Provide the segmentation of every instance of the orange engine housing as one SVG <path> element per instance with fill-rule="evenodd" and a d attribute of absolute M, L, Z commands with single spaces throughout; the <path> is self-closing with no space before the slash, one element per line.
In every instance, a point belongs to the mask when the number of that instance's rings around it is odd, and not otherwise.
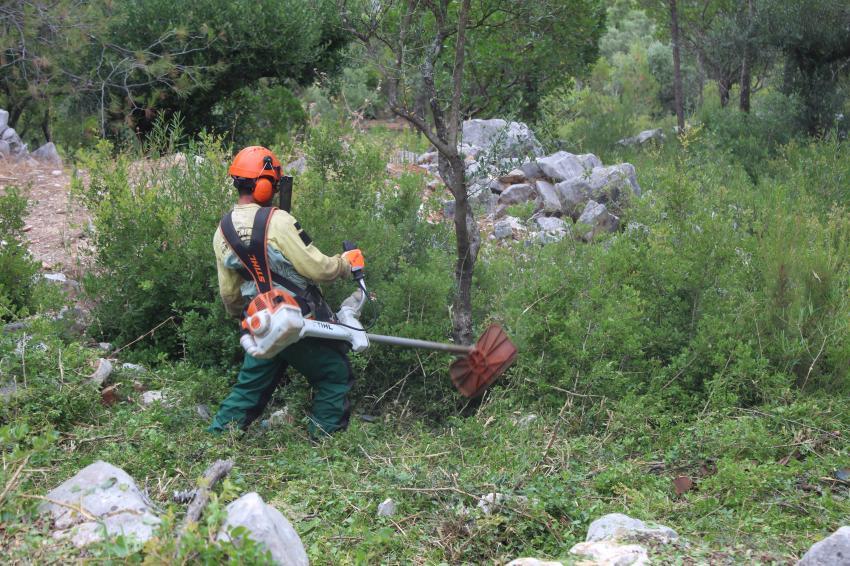
<path fill-rule="evenodd" d="M 255 328 L 251 328 L 251 324 L 259 324 L 259 319 L 252 316 L 263 310 L 268 310 L 270 314 L 279 308 L 284 305 L 297 308 L 300 310 L 300 306 L 292 295 L 279 289 L 273 289 L 270 291 L 257 295 L 249 304 L 246 311 L 246 317 L 242 322 L 243 329 L 248 330 L 255 330 Z"/>

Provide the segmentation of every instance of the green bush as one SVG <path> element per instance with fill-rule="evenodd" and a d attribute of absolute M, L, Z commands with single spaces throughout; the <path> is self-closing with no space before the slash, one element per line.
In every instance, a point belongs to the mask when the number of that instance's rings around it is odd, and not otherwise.
<path fill-rule="evenodd" d="M 29 255 L 23 231 L 28 204 L 26 199 L 15 187 L 6 190 L 6 194 L 0 195 L 0 321 L 9 320 L 28 313 L 28 309 L 32 306 L 35 278 L 40 265 Z"/>
<path fill-rule="evenodd" d="M 846 145 L 836 141 L 789 146 L 780 159 L 765 163 L 762 179 L 754 184 L 737 160 L 722 152 L 714 152 L 686 136 L 683 156 L 670 162 L 646 155 L 636 164 L 646 195 L 627 211 L 623 224 L 636 223 L 601 244 L 586 246 L 567 241 L 545 247 L 503 251 L 511 260 L 492 264 L 490 276 L 502 282 L 503 300 L 497 300 L 492 310 L 503 313 L 511 335 L 520 343 L 519 367 L 512 372 L 517 387 L 536 398 L 562 402 L 564 389 L 595 399 L 609 398 L 656 408 L 661 415 L 684 415 L 709 408 L 755 405 L 787 399 L 802 387 L 847 390 L 848 337 L 850 268 L 847 261 L 850 230 L 846 212 L 846 179 L 850 176 Z"/>
<path fill-rule="evenodd" d="M 211 247 L 212 234 L 222 214 L 232 204 L 233 191 L 226 178 L 227 157 L 217 141 L 208 137 L 186 145 L 184 154 L 133 163 L 127 154 L 116 154 L 110 143 L 103 141 L 92 151 L 81 152 L 80 162 L 90 173 L 90 183 L 75 182 L 75 188 L 92 214 L 95 231 L 93 236 L 95 268 L 84 278 L 84 289 L 94 300 L 95 333 L 121 346 L 145 335 L 133 350 L 153 358 L 159 353 L 169 356 L 184 356 L 199 362 L 225 363 L 234 361 L 235 348 L 209 351 L 210 341 L 197 332 L 202 318 L 207 329 L 219 327 L 221 332 L 235 323 L 226 324 L 217 297 L 217 283 Z M 179 331 L 189 312 L 194 313 L 184 334 Z"/>
<path fill-rule="evenodd" d="M 803 134 L 800 117 L 801 107 L 796 99 L 775 91 L 769 90 L 756 93 L 753 97 L 751 110 L 748 114 L 732 106 L 722 108 L 714 96 L 707 96 L 704 103 L 695 114 L 694 118 L 707 132 L 702 142 L 710 145 L 715 152 L 725 152 L 742 166 L 754 180 L 758 179 L 768 160 L 778 154 L 783 146 Z"/>
<path fill-rule="evenodd" d="M 255 85 L 241 88 L 216 104 L 211 114 L 210 129 L 221 134 L 233 147 L 243 147 L 251 145 L 260 145 L 268 147 L 287 142 L 295 135 L 303 132 L 307 121 L 307 115 L 300 102 L 286 86 L 262 79 Z"/>

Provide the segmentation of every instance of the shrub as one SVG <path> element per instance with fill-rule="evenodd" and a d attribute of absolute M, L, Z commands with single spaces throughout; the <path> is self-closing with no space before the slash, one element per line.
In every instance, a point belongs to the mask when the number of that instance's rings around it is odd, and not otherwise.
<path fill-rule="evenodd" d="M 5 195 L 0 195 L 0 320 L 8 320 L 27 313 L 28 308 L 32 306 L 34 279 L 40 266 L 29 254 L 23 233 L 24 219 L 27 209 L 27 200 L 15 187 L 7 189 Z"/>
<path fill-rule="evenodd" d="M 219 219 L 232 201 L 232 188 L 226 181 L 226 156 L 217 140 L 207 137 L 185 147 L 187 158 L 173 155 L 160 159 L 133 163 L 127 154 L 116 154 L 110 143 L 102 141 L 93 151 L 81 152 L 81 165 L 89 171 L 91 181 L 86 186 L 77 179 L 74 186 L 93 215 L 95 267 L 84 279 L 84 288 L 96 301 L 93 312 L 96 322 L 95 328 L 100 337 L 122 345 L 144 335 L 148 336 L 133 350 L 154 356 L 157 352 L 172 356 L 187 356 L 197 360 L 232 361 L 233 351 L 197 351 L 196 345 L 209 346 L 209 340 L 196 344 L 185 341 L 190 337 L 198 337 L 197 331 L 181 336 L 178 331 L 188 312 L 194 312 L 192 328 L 197 328 L 197 317 L 214 317 L 225 328 L 217 299 L 215 270 L 210 239 Z"/>
<path fill-rule="evenodd" d="M 708 134 L 702 141 L 712 147 L 714 151 L 725 151 L 743 167 L 754 180 L 758 179 L 768 160 L 776 155 L 782 147 L 803 133 L 799 118 L 801 109 L 799 103 L 796 99 L 771 90 L 759 92 L 753 97 L 751 112 L 745 113 L 732 106 L 722 109 L 715 97 L 709 96 L 694 117 L 706 130 Z"/>
<path fill-rule="evenodd" d="M 289 141 L 293 135 L 303 132 L 307 121 L 307 115 L 300 102 L 286 86 L 262 79 L 255 85 L 241 88 L 216 104 L 212 111 L 210 128 L 214 131 L 220 133 L 235 147 L 242 147 L 250 145 L 260 145 L 268 147 Z"/>
<path fill-rule="evenodd" d="M 850 232 L 843 197 L 848 175 L 846 147 L 838 141 L 787 147 L 783 159 L 765 164 L 765 178 L 754 184 L 737 160 L 685 138 L 685 154 L 670 162 L 646 155 L 637 166 L 646 195 L 629 209 L 622 223 L 639 222 L 597 245 L 587 246 L 565 241 L 555 245 L 502 251 L 512 260 L 493 264 L 491 276 L 501 282 L 504 296 L 492 309 L 504 315 L 509 331 L 521 348 L 514 386 L 537 399 L 563 403 L 563 389 L 591 399 L 607 398 L 658 407 L 658 414 L 683 415 L 713 407 L 748 406 L 783 400 L 799 387 L 846 389 L 848 342 L 848 248 Z M 837 204 L 828 206 L 824 195 Z"/>

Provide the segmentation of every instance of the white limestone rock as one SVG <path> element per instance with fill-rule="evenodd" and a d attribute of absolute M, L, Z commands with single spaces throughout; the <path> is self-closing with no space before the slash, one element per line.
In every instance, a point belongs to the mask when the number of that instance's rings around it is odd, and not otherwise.
<path fill-rule="evenodd" d="M 642 540 L 649 538 L 661 543 L 668 543 L 679 538 L 678 534 L 672 529 L 663 525 L 651 526 L 640 520 L 632 518 L 624 514 L 615 513 L 604 516 L 592 522 L 588 529 L 586 542 L 609 541 L 638 538 Z"/>
<path fill-rule="evenodd" d="M 590 564 L 594 566 L 646 566 L 650 564 L 647 550 L 643 546 L 635 544 L 624 545 L 609 541 L 579 543 L 570 548 L 570 553 L 591 560 Z"/>
<path fill-rule="evenodd" d="M 377 516 L 382 517 L 390 517 L 395 515 L 397 510 L 397 506 L 394 500 L 390 498 L 388 498 L 378 505 L 377 512 Z"/>
<path fill-rule="evenodd" d="M 811 547 L 797 564 L 797 566 L 850 566 L 850 526 L 843 526 L 828 537 L 816 543 Z"/>
<path fill-rule="evenodd" d="M 103 530 L 108 537 L 123 535 L 143 544 L 152 537 L 160 521 L 149 506 L 145 497 L 128 474 L 119 468 L 100 460 L 88 466 L 47 494 L 49 500 L 40 507 L 41 512 L 50 515 L 56 529 L 53 536 L 57 538 L 69 537 L 76 546 L 81 547 L 103 540 Z"/>
<path fill-rule="evenodd" d="M 240 539 L 232 540 L 230 533 L 234 527 L 245 527 L 249 533 L 247 536 L 266 547 L 270 553 L 274 563 L 283 566 L 308 566 L 309 562 L 302 542 L 298 534 L 286 518 L 274 507 L 265 503 L 255 491 L 244 495 L 226 507 L 227 517 L 218 535 L 218 540 L 231 541 L 238 545 Z"/>
<path fill-rule="evenodd" d="M 592 154 L 585 154 L 577 155 L 564 151 L 559 151 L 554 154 L 537 159 L 537 164 L 545 175 L 557 183 L 580 176 L 591 170 L 595 167 L 602 167 L 602 162 L 598 157 Z"/>

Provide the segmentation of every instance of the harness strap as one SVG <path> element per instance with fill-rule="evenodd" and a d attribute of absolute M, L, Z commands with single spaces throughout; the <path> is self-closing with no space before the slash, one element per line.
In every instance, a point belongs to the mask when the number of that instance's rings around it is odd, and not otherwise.
<path fill-rule="evenodd" d="M 272 282 L 276 283 L 292 294 L 305 316 L 320 309 L 314 307 L 306 291 L 287 278 L 271 270 L 268 257 L 267 232 L 275 207 L 261 207 L 257 212 L 254 219 L 250 244 L 246 246 L 233 225 L 232 218 L 232 211 L 225 214 L 221 221 L 220 226 L 225 239 L 239 260 L 242 265 L 237 271 L 245 280 L 253 279 L 260 294 L 270 291 L 272 287 Z M 314 315 L 323 320 L 330 320 L 325 312 L 314 312 Z M 319 306 L 324 301 L 317 289 L 319 299 Z"/>
<path fill-rule="evenodd" d="M 255 284 L 260 294 L 268 292 L 272 289 L 271 269 L 270 269 L 267 255 L 266 236 L 268 224 L 274 211 L 273 207 L 261 207 L 255 215 L 252 230 L 251 240 L 249 246 L 245 245 L 235 228 L 232 221 L 231 212 L 226 213 L 221 220 L 220 227 L 227 242 Z"/>

